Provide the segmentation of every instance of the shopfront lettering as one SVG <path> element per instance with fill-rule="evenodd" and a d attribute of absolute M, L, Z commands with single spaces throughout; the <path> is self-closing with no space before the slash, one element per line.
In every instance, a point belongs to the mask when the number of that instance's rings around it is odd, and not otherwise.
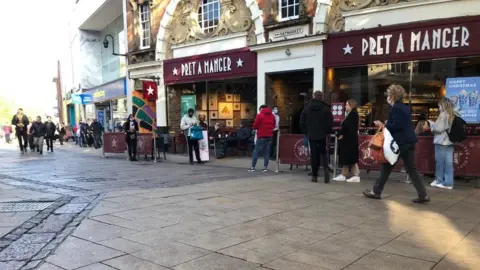
<path fill-rule="evenodd" d="M 221 57 L 213 59 L 205 60 L 199 62 L 193 61 L 181 64 L 181 76 L 192 76 L 217 73 L 228 72 L 232 70 L 232 61 L 230 57 Z"/>
<path fill-rule="evenodd" d="M 463 47 L 469 47 L 470 43 L 470 33 L 467 27 L 463 26 L 457 26 L 453 27 L 450 27 L 417 31 L 411 31 L 405 38 L 404 33 L 399 33 L 396 38 L 391 34 L 380 35 L 364 38 L 362 38 L 362 56 L 390 55 L 392 45 L 395 46 L 395 53 L 400 54 L 406 52 L 416 52 Z M 404 40 L 410 38 L 410 46 L 404 44 Z M 396 44 L 390 44 L 395 40 L 396 40 Z"/>

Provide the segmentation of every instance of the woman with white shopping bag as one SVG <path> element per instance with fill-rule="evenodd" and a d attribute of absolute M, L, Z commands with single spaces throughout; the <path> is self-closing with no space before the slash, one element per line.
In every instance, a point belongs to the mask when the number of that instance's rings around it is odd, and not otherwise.
<path fill-rule="evenodd" d="M 387 138 L 384 139 L 384 155 L 391 155 L 390 150 L 393 154 L 398 151 L 398 157 L 402 159 L 404 164 L 405 169 L 413 184 L 419 197 L 412 200 L 415 203 L 423 203 L 431 201 L 427 194 L 425 186 L 421 177 L 416 168 L 415 155 L 415 146 L 417 142 L 417 138 L 415 134 L 411 119 L 411 115 L 408 106 L 403 103 L 405 95 L 405 91 L 403 87 L 399 85 L 393 84 L 387 90 L 387 103 L 392 106 L 388 119 L 385 125 L 379 121 L 375 121 L 376 127 L 384 127 L 393 138 L 387 142 Z M 374 199 L 381 199 L 381 194 L 387 181 L 396 163 L 395 156 L 390 156 L 389 163 L 385 163 L 381 164 L 380 176 L 376 181 L 372 190 L 367 189 L 363 193 L 366 197 Z M 390 160 L 395 162 L 391 165 Z"/>

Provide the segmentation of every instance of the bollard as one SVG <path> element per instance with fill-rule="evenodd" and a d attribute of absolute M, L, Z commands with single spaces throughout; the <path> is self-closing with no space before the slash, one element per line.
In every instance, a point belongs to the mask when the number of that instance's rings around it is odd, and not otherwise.
<path fill-rule="evenodd" d="M 104 144 L 105 145 L 104 133 L 102 133 L 102 158 L 104 158 L 106 157 L 105 154 Z"/>
<path fill-rule="evenodd" d="M 334 144 L 334 166 L 333 170 L 334 172 L 334 176 L 338 175 L 337 174 L 338 160 L 338 158 L 337 160 L 338 154 L 338 140 L 337 136 L 333 135 L 335 139 Z"/>
<path fill-rule="evenodd" d="M 156 135 L 154 130 L 153 146 L 153 150 L 154 158 L 153 162 L 156 163 L 157 161 L 157 155 L 156 140 Z"/>
<path fill-rule="evenodd" d="M 279 155 L 280 139 L 280 128 L 277 133 L 276 144 L 276 168 L 275 172 L 278 173 L 279 173 L 279 168 L 280 164 Z"/>

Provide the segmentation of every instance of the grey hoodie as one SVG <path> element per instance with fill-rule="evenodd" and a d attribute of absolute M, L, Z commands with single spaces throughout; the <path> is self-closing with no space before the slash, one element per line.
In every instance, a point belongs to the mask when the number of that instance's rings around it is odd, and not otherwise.
<path fill-rule="evenodd" d="M 438 118 L 434 124 L 432 130 L 432 131 L 434 135 L 434 144 L 436 144 L 446 146 L 453 145 L 453 144 L 450 140 L 447 132 L 450 130 L 453 119 L 449 119 L 449 115 L 445 112 L 441 112 Z M 459 113 L 455 111 L 454 114 L 459 117 Z"/>

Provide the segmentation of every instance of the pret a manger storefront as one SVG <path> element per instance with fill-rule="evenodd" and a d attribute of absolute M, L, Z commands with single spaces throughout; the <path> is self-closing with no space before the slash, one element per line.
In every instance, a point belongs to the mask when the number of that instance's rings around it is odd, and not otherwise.
<path fill-rule="evenodd" d="M 256 82 L 257 67 L 256 54 L 247 48 L 239 49 L 173 59 L 164 61 L 164 82 L 167 87 L 168 101 L 168 126 L 178 134 L 181 117 L 191 108 L 196 110 L 197 117 L 211 127 L 218 123 L 227 130 L 235 130 L 241 121 L 253 122 L 256 112 L 257 95 Z"/>
<path fill-rule="evenodd" d="M 365 168 L 378 168 L 378 164 L 373 159 L 368 148 L 373 120 L 387 120 L 390 107 L 386 102 L 385 92 L 390 84 L 401 84 L 408 94 L 404 102 L 410 105 L 414 126 L 420 120 L 425 118 L 434 122 L 438 116 L 438 101 L 444 97 L 452 98 L 464 118 L 469 123 L 470 135 L 467 140 L 456 146 L 454 156 L 455 174 L 465 176 L 480 176 L 480 168 L 475 161 L 480 158 L 480 139 L 477 127 L 480 104 L 478 98 L 480 90 L 480 16 L 473 16 L 398 25 L 329 35 L 324 45 L 325 86 L 331 102 L 344 102 L 352 97 L 357 101 L 361 120 L 360 153 L 360 164 Z M 417 166 L 422 173 L 432 173 L 435 169 L 433 136 L 420 137 L 417 146 Z"/>

